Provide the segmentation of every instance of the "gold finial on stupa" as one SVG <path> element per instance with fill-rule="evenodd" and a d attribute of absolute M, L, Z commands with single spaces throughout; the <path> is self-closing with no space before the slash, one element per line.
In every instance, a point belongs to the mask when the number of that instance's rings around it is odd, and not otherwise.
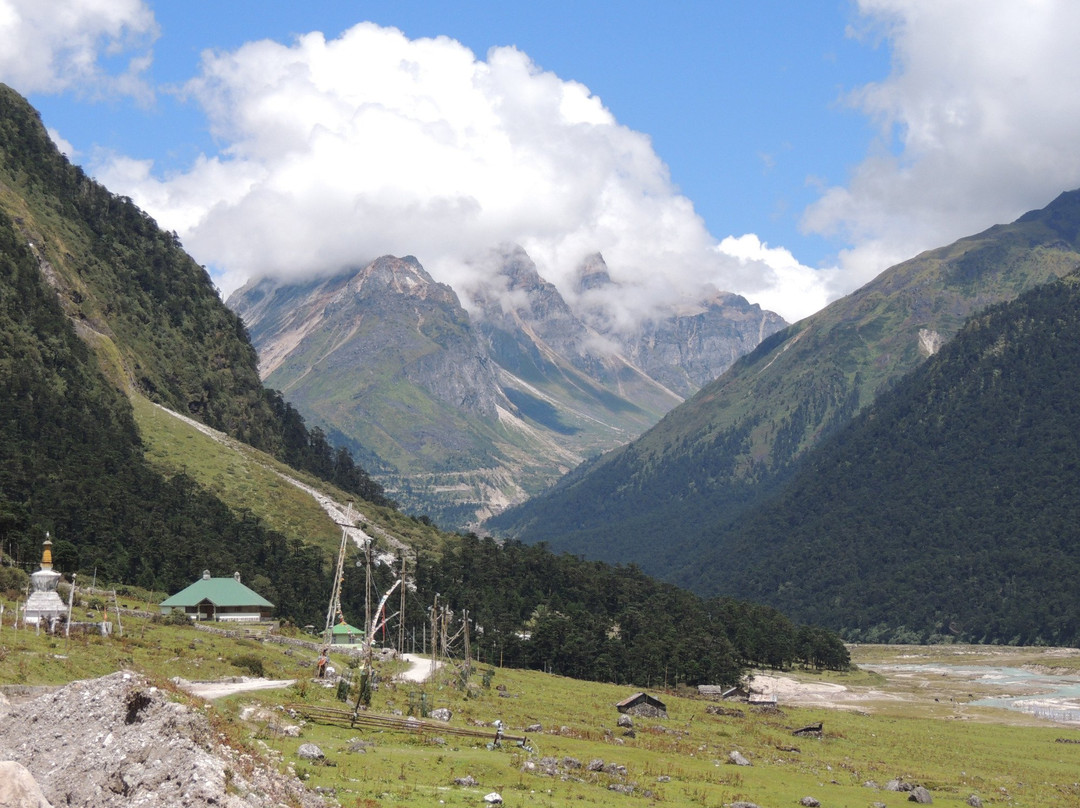
<path fill-rule="evenodd" d="M 48 532 L 46 532 L 46 538 L 43 544 L 43 554 L 41 564 L 41 568 L 45 570 L 51 570 L 53 565 L 52 560 L 51 548 L 52 544 Z"/>

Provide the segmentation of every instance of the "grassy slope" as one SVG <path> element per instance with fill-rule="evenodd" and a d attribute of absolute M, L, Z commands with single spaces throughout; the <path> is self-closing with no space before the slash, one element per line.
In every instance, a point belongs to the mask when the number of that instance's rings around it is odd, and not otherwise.
<path fill-rule="evenodd" d="M 228 662 L 243 655 L 259 655 L 269 678 L 300 678 L 302 686 L 240 695 L 217 701 L 213 711 L 234 739 L 294 769 L 312 785 L 332 789 L 343 806 L 477 805 L 489 791 L 498 791 L 509 806 L 638 805 L 720 806 L 742 799 L 764 806 L 792 805 L 809 794 L 831 808 L 861 808 L 877 800 L 892 808 L 907 804 L 906 795 L 867 788 L 868 779 L 880 784 L 897 777 L 929 787 L 938 806 L 963 806 L 970 793 L 980 794 L 985 804 L 1058 808 L 1076 805 L 1080 797 L 1075 774 L 1080 763 L 1080 745 L 1055 743 L 1058 738 L 1075 738 L 1077 730 L 1038 724 L 1015 713 L 967 708 L 965 721 L 947 701 L 884 699 L 866 712 L 783 706 L 779 714 L 764 714 L 736 704 L 740 716 L 706 715 L 707 702 L 686 695 L 662 694 L 669 708 L 668 720 L 635 719 L 636 737 L 626 737 L 615 725 L 614 703 L 628 694 L 628 689 L 517 670 L 497 669 L 490 690 L 479 686 L 468 699 L 447 684 L 383 686 L 375 693 L 372 712 L 385 713 L 402 708 L 423 688 L 432 707 L 447 706 L 455 713 L 450 726 L 467 727 L 501 718 L 510 734 L 521 734 L 530 723 L 541 722 L 544 731 L 530 735 L 536 757 L 573 758 L 585 764 L 596 758 L 628 767 L 625 782 L 637 784 L 633 797 L 607 790 L 624 779 L 572 768 L 567 779 L 520 772 L 528 754 L 511 744 L 494 752 L 473 739 L 445 735 L 413 735 L 307 723 L 297 739 L 273 733 L 266 718 L 240 721 L 240 706 L 255 702 L 270 706 L 300 702 L 341 708 L 332 693 L 309 682 L 315 651 L 286 653 L 283 646 L 219 637 L 187 627 L 169 627 L 137 618 L 124 618 L 125 637 L 56 639 L 0 627 L 0 683 L 58 683 L 127 667 L 161 678 L 207 679 L 246 672 Z M 318 765 L 298 759 L 297 749 L 307 741 L 320 745 L 327 759 Z M 859 672 L 828 677 L 851 685 L 882 684 L 881 678 Z M 792 729 L 823 721 L 824 739 L 792 737 Z M 908 649 L 865 649 L 869 659 L 896 658 Z M 754 765 L 740 768 L 725 763 L 730 750 L 741 751 Z M 453 779 L 470 774 L 480 783 L 475 787 L 453 786 Z M 372 743 L 365 753 L 348 751 L 355 738 Z M 288 715 L 272 710 L 273 722 L 292 723 Z M 1030 649 L 1033 663 L 1049 653 Z"/>
<path fill-rule="evenodd" d="M 351 498 L 327 483 L 292 469 L 262 452 L 235 441 L 219 442 L 165 412 L 137 394 L 131 392 L 130 397 L 137 423 L 151 463 L 166 475 L 182 471 L 210 490 L 238 514 L 251 513 L 288 538 L 314 544 L 336 555 L 341 530 L 309 494 L 282 479 L 280 474 L 285 474 L 323 492 L 342 505 Z M 436 530 L 396 511 L 363 503 L 356 504 L 368 524 L 386 531 L 413 548 L 436 548 L 440 542 Z"/>

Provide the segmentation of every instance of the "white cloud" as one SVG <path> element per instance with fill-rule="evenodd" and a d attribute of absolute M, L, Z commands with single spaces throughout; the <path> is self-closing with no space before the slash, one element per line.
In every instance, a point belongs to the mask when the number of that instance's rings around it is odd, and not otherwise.
<path fill-rule="evenodd" d="M 768 265 L 776 253 L 764 250 L 751 262 L 720 249 L 688 199 L 678 194 L 647 136 L 622 126 L 585 86 L 541 70 L 515 48 L 494 48 L 483 61 L 458 42 L 445 38 L 409 40 L 399 31 L 363 22 L 329 42 L 318 32 L 302 36 L 289 46 L 271 41 L 252 42 L 232 52 L 205 53 L 199 74 L 184 91 L 206 111 L 213 134 L 224 145 L 220 155 L 202 158 L 179 176 L 155 177 L 152 165 L 119 159 L 94 171 L 109 187 L 131 196 L 165 227 L 177 230 L 190 252 L 217 271 L 217 280 L 226 294 L 251 276 L 267 274 L 298 277 L 340 270 L 384 254 L 415 254 L 436 278 L 458 285 L 487 264 L 479 259 L 500 243 L 517 243 L 527 249 L 542 274 L 568 294 L 568 279 L 587 254 L 602 252 L 614 278 L 640 293 L 621 302 L 628 307 L 656 306 L 711 283 L 755 300 L 769 292 L 779 301 L 775 285 L 795 274 L 809 287 L 824 279 L 784 257 L 782 271 Z"/>
<path fill-rule="evenodd" d="M 151 92 L 140 76 L 149 65 L 149 45 L 157 37 L 158 29 L 153 13 L 139 0 L 0 0 L 0 79 L 21 93 L 56 92 L 73 89 L 83 92 L 106 94 L 116 93 L 148 99 Z M 123 64 L 111 69 L 105 62 L 119 59 Z"/>
<path fill-rule="evenodd" d="M 839 291 L 850 291 L 893 263 L 1047 204 L 1060 192 L 1080 187 L 1080 149 L 1075 148 L 1080 116 L 1080 5 L 1073 0 L 858 0 L 868 36 L 883 35 L 891 46 L 894 68 L 887 80 L 860 88 L 849 100 L 881 124 L 881 141 L 857 168 L 847 186 L 830 188 L 805 212 L 804 225 L 809 231 L 840 236 L 851 246 L 840 255 L 844 275 Z"/>
<path fill-rule="evenodd" d="M 78 155 L 77 151 L 70 142 L 63 138 L 56 129 L 49 127 L 47 131 L 49 137 L 61 153 L 70 160 L 74 161 Z"/>
<path fill-rule="evenodd" d="M 766 309 L 781 313 L 792 322 L 812 314 L 840 295 L 831 291 L 840 280 L 837 268 L 810 270 L 798 262 L 788 249 L 782 248 L 771 248 L 755 235 L 749 234 L 737 238 L 729 236 L 721 241 L 717 248 L 720 253 L 735 259 L 769 279 L 768 286 L 754 296 L 754 301 Z"/>

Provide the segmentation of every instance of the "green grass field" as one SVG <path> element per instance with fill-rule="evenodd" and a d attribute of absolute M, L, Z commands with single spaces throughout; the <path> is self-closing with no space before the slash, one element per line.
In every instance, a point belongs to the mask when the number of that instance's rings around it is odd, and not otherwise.
<path fill-rule="evenodd" d="M 489 791 L 499 791 L 507 806 L 652 805 L 722 806 L 742 799 L 767 807 L 792 805 L 810 795 L 829 808 L 907 805 L 907 795 L 865 785 L 899 778 L 929 788 L 935 805 L 960 806 L 974 793 L 986 804 L 1048 808 L 1080 805 L 1080 744 L 1062 743 L 1058 739 L 1080 739 L 1080 731 L 990 709 L 961 711 L 919 693 L 891 692 L 891 680 L 863 671 L 824 677 L 788 672 L 794 676 L 880 691 L 891 696 L 853 710 L 781 705 L 775 712 L 725 702 L 732 714 L 716 716 L 705 711 L 712 704 L 693 693 L 654 693 L 668 705 L 668 719 L 635 719 L 633 737 L 617 726 L 616 703 L 632 689 L 518 670 L 495 669 L 483 686 L 485 666 L 476 665 L 468 691 L 458 688 L 452 666 L 444 667 L 438 680 L 421 685 L 388 681 L 401 665 L 379 671 L 385 681 L 374 694 L 370 715 L 405 713 L 423 697 L 429 708 L 448 707 L 454 714 L 447 727 L 492 733 L 491 722 L 501 719 L 509 735 L 529 735 L 529 750 L 510 742 L 489 750 L 486 737 L 460 737 L 438 729 L 411 732 L 307 722 L 283 709 L 288 706 L 352 708 L 336 699 L 336 690 L 312 679 L 315 651 L 250 639 L 232 638 L 137 617 L 124 617 L 124 637 L 55 637 L 12 628 L 10 602 L 0 632 L 0 684 L 58 684 L 127 668 L 145 673 L 168 687 L 167 679 L 211 680 L 260 672 L 269 678 L 298 680 L 284 689 L 244 693 L 217 700 L 211 710 L 236 743 L 297 774 L 344 806 L 478 805 Z M 312 763 L 296 756 L 301 744 L 311 742 L 323 749 L 326 759 Z M 855 649 L 875 661 L 898 657 L 904 648 Z M 1046 666 L 1048 649 L 1024 649 L 1019 656 L 1029 664 Z M 825 729 L 821 738 L 792 736 L 793 730 L 820 721 Z M 625 774 L 588 771 L 588 764 L 596 759 L 625 768 Z M 740 751 L 753 765 L 740 767 L 727 762 L 731 751 Z M 350 670 L 346 656 L 334 654 L 331 661 L 339 670 Z M 475 786 L 453 785 L 468 774 L 478 782 Z M 290 725 L 302 727 L 297 738 L 281 732 Z M 525 728 L 538 722 L 543 730 L 525 734 Z M 609 789 L 633 785 L 630 795 Z"/>

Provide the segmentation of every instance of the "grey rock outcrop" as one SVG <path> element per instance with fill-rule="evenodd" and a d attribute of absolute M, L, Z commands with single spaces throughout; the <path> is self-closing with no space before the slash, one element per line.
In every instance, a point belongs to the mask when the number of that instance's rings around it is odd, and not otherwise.
<path fill-rule="evenodd" d="M 694 311 L 655 313 L 647 322 L 595 316 L 606 331 L 598 331 L 575 306 L 586 298 L 604 307 L 615 287 L 599 255 L 569 302 L 520 247 L 508 245 L 492 250 L 476 280 L 458 290 L 434 280 L 415 258 L 386 256 L 334 277 L 302 282 L 256 279 L 229 297 L 228 305 L 242 317 L 260 357 L 260 373 L 269 386 L 282 390 L 302 415 L 367 452 L 362 465 L 409 509 L 474 523 L 543 489 L 589 456 L 620 445 L 649 428 L 674 406 L 748 350 L 782 321 L 734 296 L 693 302 Z"/>
<path fill-rule="evenodd" d="M 33 775 L 22 765 L 13 761 L 1 761 L 0 766 L 0 806 L 7 808 L 52 808 L 51 804 L 46 799 Z"/>

